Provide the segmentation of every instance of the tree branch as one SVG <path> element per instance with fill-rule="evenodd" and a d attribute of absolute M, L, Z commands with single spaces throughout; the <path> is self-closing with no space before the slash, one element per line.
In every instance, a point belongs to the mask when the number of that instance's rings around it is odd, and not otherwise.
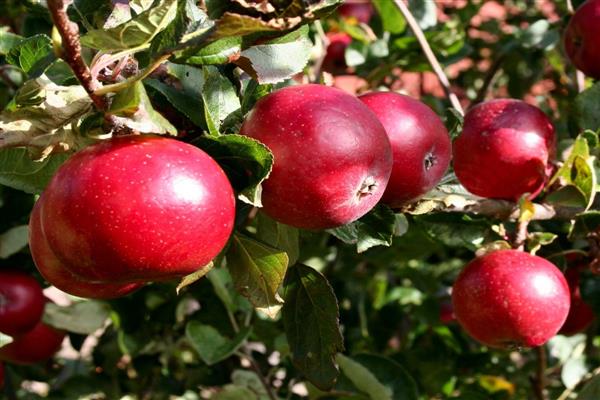
<path fill-rule="evenodd" d="M 536 348 L 537 358 L 537 369 L 535 378 L 532 378 L 532 384 L 535 397 L 538 400 L 548 400 L 547 394 L 545 390 L 546 382 L 546 374 L 547 362 L 546 349 L 544 345 L 543 345 Z"/>
<path fill-rule="evenodd" d="M 81 46 L 79 38 L 79 29 L 77 25 L 70 20 L 67 14 L 67 8 L 72 0 L 48 0 L 47 3 L 53 22 L 57 29 L 62 39 L 63 54 L 62 55 L 63 60 L 70 66 L 78 80 L 88 93 L 94 104 L 100 110 L 106 110 L 107 103 L 105 98 L 93 93 L 98 88 L 99 84 L 92 76 L 88 67 L 81 54 Z"/>
<path fill-rule="evenodd" d="M 452 90 L 448 78 L 432 50 L 423 32 L 412 14 L 403 0 L 393 0 L 395 5 L 403 15 L 414 34 L 422 49 L 428 61 L 438 78 L 450 102 L 455 109 L 463 115 L 464 111 L 456 94 Z"/>

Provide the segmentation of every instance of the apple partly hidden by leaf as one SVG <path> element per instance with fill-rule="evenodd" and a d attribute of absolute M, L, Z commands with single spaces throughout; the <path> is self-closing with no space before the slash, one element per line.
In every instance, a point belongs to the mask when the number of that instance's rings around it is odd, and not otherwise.
<path fill-rule="evenodd" d="M 449 166 L 451 155 L 451 141 L 447 130 L 439 116 L 425 104 L 411 97 L 391 92 L 372 92 L 359 97 L 377 116 L 386 130 L 391 143 L 393 155 L 393 164 L 392 173 L 385 192 L 382 198 L 382 202 L 392 207 L 399 207 L 421 196 L 433 188 L 441 179 Z"/>
<path fill-rule="evenodd" d="M 551 161 L 555 153 L 555 133 L 553 125 L 546 115 L 538 108 L 519 100 L 511 99 L 496 99 L 479 104 L 470 109 L 465 116 L 463 130 L 453 144 L 453 162 L 456 175 L 461 184 L 472 193 L 481 197 L 503 199 L 517 201 L 524 193 L 530 193 L 532 198 L 542 190 L 551 172 Z"/>
<path fill-rule="evenodd" d="M 600 79 L 600 47 L 597 42 L 600 37 L 600 0 L 588 0 L 579 6 L 570 20 L 566 28 L 564 35 L 564 44 L 567 55 L 573 64 L 586 75 L 596 79 Z"/>
<path fill-rule="evenodd" d="M 60 167 L 41 196 L 41 204 L 39 212 L 40 232 L 57 259 L 73 274 L 88 282 L 117 284 L 136 283 L 177 278 L 194 272 L 211 261 L 224 247 L 233 229 L 235 210 L 235 200 L 230 183 L 218 164 L 203 151 L 191 145 L 172 139 L 147 135 L 118 137 L 90 146 L 75 154 Z M 40 260 L 34 249 L 34 259 Z"/>
<path fill-rule="evenodd" d="M 262 199 L 264 212 L 277 221 L 300 228 L 313 229 L 331 228 L 349 223 L 361 217 L 376 205 L 384 191 L 391 172 L 392 158 L 390 143 L 383 127 L 375 115 L 357 98 L 337 89 L 320 85 L 310 84 L 283 88 L 260 99 L 245 119 L 240 133 L 261 141 L 272 151 L 275 160 L 272 172 L 263 185 Z"/>
<path fill-rule="evenodd" d="M 462 270 L 453 287 L 452 298 L 454 313 L 459 323 L 473 338 L 490 347 L 502 348 L 535 347 L 545 343 L 558 332 L 568 316 L 570 304 L 570 292 L 566 279 L 558 268 L 545 259 L 517 250 L 499 250 L 487 254 L 472 261 Z"/>
<path fill-rule="evenodd" d="M 5 346 L 0 347 L 0 360 L 16 364 L 26 365 L 44 361 L 50 358 L 60 349 L 66 333 L 56 329 L 46 324 L 40 320 L 31 330 L 18 336 L 14 337 L 14 341 Z"/>
<path fill-rule="evenodd" d="M 31 276 L 25 273 L 14 270 L 8 270 L 0 269 L 0 332 L 12 336 L 16 336 L 31 330 L 40 320 L 43 313 L 46 300 L 43 294 L 40 284 Z"/>

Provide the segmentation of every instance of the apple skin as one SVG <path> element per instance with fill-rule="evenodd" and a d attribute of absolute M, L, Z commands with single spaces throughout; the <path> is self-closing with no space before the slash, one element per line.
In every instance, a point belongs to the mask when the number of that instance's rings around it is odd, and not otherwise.
<path fill-rule="evenodd" d="M 368 24 L 374 13 L 374 9 L 373 6 L 369 0 L 365 1 L 355 1 L 357 0 L 350 1 L 346 0 L 337 10 L 341 16 L 348 18 L 354 17 L 358 21 L 362 23 Z"/>
<path fill-rule="evenodd" d="M 600 36 L 600 0 L 588 0 L 579 6 L 574 14 L 571 18 L 564 33 L 564 44 L 567 55 L 573 64 L 586 75 L 596 79 L 600 79 L 600 48 L 598 45 L 598 39 Z"/>
<path fill-rule="evenodd" d="M 235 213 L 235 201 L 232 188 L 226 176 L 217 163 L 200 149 L 177 140 L 154 136 L 140 135 L 118 137 L 90 146 L 75 154 L 60 167 L 42 195 L 40 211 L 41 228 L 51 250 L 70 272 L 89 282 L 110 283 L 117 284 L 172 279 L 192 273 L 208 263 L 223 249 L 233 229 Z"/>
<path fill-rule="evenodd" d="M 243 123 L 240 133 L 264 143 L 274 154 L 274 166 L 269 178 L 264 182 L 262 198 L 264 212 L 279 222 L 305 229 L 324 229 L 343 225 L 358 219 L 375 206 L 383 194 L 391 172 L 392 156 L 390 144 L 384 129 L 374 114 L 358 99 L 337 89 L 320 85 L 309 84 L 288 87 L 269 94 L 258 101 Z"/>
<path fill-rule="evenodd" d="M 352 41 L 352 38 L 347 33 L 341 32 L 328 32 L 326 35 L 329 40 L 329 45 L 327 46 L 326 53 L 322 66 L 323 70 L 333 73 L 344 71 L 347 67 L 345 60 L 345 50 Z"/>
<path fill-rule="evenodd" d="M 511 200 L 515 201 L 525 193 L 529 193 L 534 197 L 541 191 L 551 171 L 551 160 L 554 156 L 556 138 L 553 125 L 546 115 L 538 108 L 521 101 L 513 99 L 497 99 L 478 104 L 467 112 L 464 121 L 463 131 L 454 142 L 453 147 L 455 172 L 460 183 L 473 194 L 484 197 Z"/>
<path fill-rule="evenodd" d="M 568 285 L 561 271 L 548 261 L 540 257 L 516 250 L 500 250 L 489 253 L 470 262 L 462 271 L 453 286 L 452 299 L 455 316 L 460 324 L 473 338 L 486 345 L 497 348 L 533 347 L 542 345 L 557 333 L 566 319 L 570 304 L 570 294 Z"/>
<path fill-rule="evenodd" d="M 41 198 L 34 206 L 30 217 L 29 228 L 29 245 L 34 262 L 39 272 L 50 284 L 63 291 L 74 296 L 97 299 L 111 299 L 121 297 L 131 293 L 144 285 L 140 283 L 129 283 L 121 284 L 88 282 L 73 273 L 58 259 L 49 246 L 41 228 L 40 217 Z"/>
<path fill-rule="evenodd" d="M 559 334 L 570 336 L 586 330 L 595 319 L 595 315 L 593 309 L 586 303 L 582 299 L 579 285 L 580 281 L 580 275 L 581 267 L 577 266 L 569 267 L 565 272 L 565 276 L 569 286 L 571 295 L 571 306 L 566 320 L 559 332 Z"/>
<path fill-rule="evenodd" d="M 14 341 L 5 346 L 0 348 L 0 360 L 16 364 L 24 365 L 33 364 L 49 359 L 59 350 L 65 337 L 65 333 L 47 325 L 40 320 L 34 328 L 28 332 L 14 338 Z"/>
<path fill-rule="evenodd" d="M 447 130 L 439 116 L 425 104 L 408 96 L 390 92 L 372 92 L 359 97 L 377 116 L 386 130 L 391 143 L 393 155 L 393 165 L 392 172 L 389 182 L 382 198 L 382 202 L 392 207 L 399 207 L 418 198 L 433 188 L 441 179 L 449 166 L 451 155 L 451 142 Z"/>
<path fill-rule="evenodd" d="M 44 306 L 46 301 L 40 285 L 33 277 L 22 272 L 11 270 L 0 270 L 0 332 L 12 336 L 16 336 L 26 332 L 33 328 L 41 318 L 44 310 Z"/>

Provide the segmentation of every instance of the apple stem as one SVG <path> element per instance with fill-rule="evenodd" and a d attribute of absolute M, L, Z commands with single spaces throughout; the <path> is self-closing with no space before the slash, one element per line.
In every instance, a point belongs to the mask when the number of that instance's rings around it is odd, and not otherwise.
<path fill-rule="evenodd" d="M 513 243 L 513 248 L 518 249 L 516 250 L 524 251 L 525 245 L 526 240 L 528 235 L 528 226 L 530 221 L 528 218 L 523 220 L 519 220 L 516 227 L 514 235 Z"/>
<path fill-rule="evenodd" d="M 449 80 L 434 53 L 425 36 L 418 23 L 403 0 L 394 0 L 394 3 L 398 9 L 403 15 L 407 23 L 413 32 L 423 51 L 428 61 L 439 80 L 453 108 L 457 110 L 462 115 L 464 115 L 464 111 L 460 102 L 456 94 L 452 91 Z"/>

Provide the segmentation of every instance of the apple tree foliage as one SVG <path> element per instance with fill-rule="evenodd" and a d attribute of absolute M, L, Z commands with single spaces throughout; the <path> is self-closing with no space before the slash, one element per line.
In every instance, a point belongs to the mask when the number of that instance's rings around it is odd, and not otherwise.
<path fill-rule="evenodd" d="M 301 399 L 536 399 L 536 387 L 543 386 L 548 398 L 600 399 L 598 323 L 577 336 L 556 336 L 541 350 L 494 351 L 471 340 L 457 324 L 443 317 L 449 302 L 449 291 L 461 268 L 479 252 L 508 246 L 520 220 L 530 220 L 525 248 L 565 268 L 568 253 L 600 257 L 600 213 L 597 200 L 600 144 L 600 84 L 589 79 L 578 86 L 574 68 L 565 57 L 560 38 L 570 12 L 565 2 L 515 0 L 504 6 L 493 1 L 497 14 L 486 17 L 483 1 L 457 2 L 409 1 L 410 9 L 443 67 L 449 72 L 452 87 L 466 105 L 488 98 L 513 97 L 535 103 L 553 119 L 559 139 L 556 171 L 540 197 L 515 203 L 477 198 L 464 191 L 450 170 L 439 186 L 415 203 L 397 211 L 381 205 L 354 223 L 325 231 L 303 231 L 277 222 L 261 213 L 261 183 L 268 177 L 275 159 L 264 145 L 238 134 L 243 118 L 259 98 L 281 87 L 300 81 L 339 82 L 319 69 L 325 50 L 325 30 L 342 31 L 353 37 L 343 56 L 354 80 L 368 90 L 415 80 L 421 99 L 443 116 L 453 136 L 461 132 L 461 118 L 438 86 L 420 44 L 392 0 L 373 0 L 376 12 L 368 26 L 339 16 L 335 11 L 341 0 L 77 0 L 69 2 L 68 17 L 78 25 L 83 58 L 100 85 L 96 96 L 110 99 L 103 109 L 96 106 L 65 60 L 65 47 L 47 9 L 61 6 L 63 1 L 4 0 L 0 20 L 0 236 L 0 267 L 17 267 L 43 280 L 34 268 L 27 246 L 27 221 L 37 195 L 69 154 L 105 136 L 109 122 L 123 130 L 176 136 L 207 151 L 226 172 L 237 193 L 236 228 L 226 249 L 203 272 L 179 282 L 154 283 L 126 297 L 109 301 L 75 299 L 46 307 L 44 322 L 67 331 L 70 345 L 51 361 L 33 366 L 7 365 L 3 396 L 9 399 Z M 600 267 L 594 261 L 579 283 L 584 299 L 600 314 Z M 0 334 L 0 347 L 10 340 Z"/>

